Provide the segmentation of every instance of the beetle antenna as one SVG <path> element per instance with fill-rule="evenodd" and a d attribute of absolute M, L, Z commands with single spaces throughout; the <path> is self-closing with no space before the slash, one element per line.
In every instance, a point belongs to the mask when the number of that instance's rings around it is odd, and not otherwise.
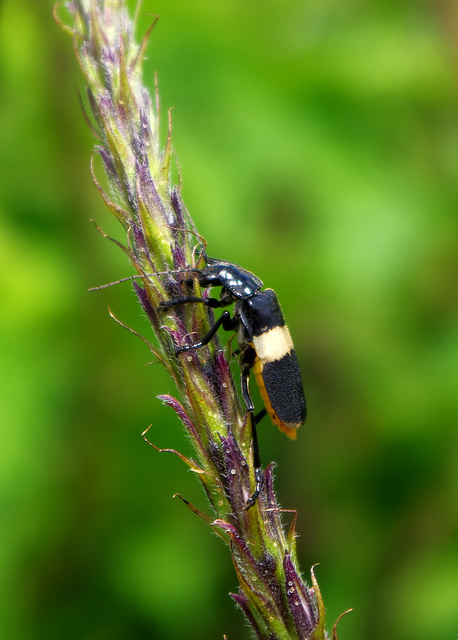
<path fill-rule="evenodd" d="M 177 273 L 185 273 L 189 272 L 200 273 L 200 270 L 196 268 L 187 268 L 189 269 L 173 270 L 153 273 L 151 274 L 139 274 L 133 275 L 102 285 L 94 287 L 88 289 L 89 292 L 96 291 L 111 287 L 122 283 L 128 281 L 142 278 L 146 278 Z"/>

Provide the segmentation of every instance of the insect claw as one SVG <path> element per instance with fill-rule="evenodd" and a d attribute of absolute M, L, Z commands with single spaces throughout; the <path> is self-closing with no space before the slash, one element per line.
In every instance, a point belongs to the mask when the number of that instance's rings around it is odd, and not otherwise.
<path fill-rule="evenodd" d="M 263 487 L 264 481 L 263 473 L 261 468 L 255 468 L 255 489 L 253 493 L 247 502 L 247 507 L 246 505 L 245 510 L 249 509 L 256 504 L 258 498 L 261 491 Z"/>

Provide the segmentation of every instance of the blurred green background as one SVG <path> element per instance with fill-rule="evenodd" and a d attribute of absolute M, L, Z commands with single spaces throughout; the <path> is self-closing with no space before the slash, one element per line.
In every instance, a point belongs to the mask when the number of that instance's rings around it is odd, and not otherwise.
<path fill-rule="evenodd" d="M 163 119 L 173 105 L 174 144 L 181 167 L 184 199 L 213 256 L 234 261 L 255 272 L 280 295 L 301 363 L 309 405 L 309 420 L 294 444 L 265 421 L 260 432 L 263 463 L 276 459 L 279 500 L 285 508 L 298 508 L 298 550 L 304 574 L 314 562 L 328 612 L 328 630 L 342 610 L 355 608 L 340 624 L 340 640 L 408 640 L 455 639 L 458 632 L 458 285 L 458 10 L 454 0 L 266 0 L 144 0 L 140 33 L 148 27 L 148 12 L 161 15 L 151 39 L 144 80 L 152 87 L 158 70 Z M 225 546 L 172 495 L 178 491 L 203 508 L 201 487 L 176 457 L 154 452 L 139 435 L 152 422 L 151 441 L 190 453 L 177 419 L 154 396 L 173 391 L 171 383 L 151 358 L 143 343 L 108 318 L 108 304 L 122 321 L 149 336 L 149 330 L 128 284 L 89 295 L 86 289 L 132 273 L 121 252 L 102 239 L 88 219 L 93 218 L 109 233 L 123 239 L 90 180 L 89 161 L 93 141 L 81 115 L 76 88 L 82 85 L 69 40 L 51 19 L 52 0 L 2 0 L 0 28 L 0 226 L 1 383 L 0 388 L 0 638 L 24 640 L 113 640 L 249 638 L 249 633 L 227 594 L 237 586 Z"/>

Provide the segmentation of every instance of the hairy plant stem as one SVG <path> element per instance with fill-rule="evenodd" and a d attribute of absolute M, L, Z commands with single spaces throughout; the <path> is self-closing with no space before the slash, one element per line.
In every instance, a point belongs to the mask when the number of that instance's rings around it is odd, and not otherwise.
<path fill-rule="evenodd" d="M 257 638 L 273 640 L 302 639 L 325 640 L 324 605 L 312 570 L 312 589 L 302 580 L 297 564 L 294 519 L 288 534 L 284 531 L 273 487 L 272 464 L 265 469 L 263 488 L 256 504 L 247 510 L 246 505 L 254 489 L 251 432 L 246 410 L 240 403 L 225 354 L 216 337 L 208 346 L 176 355 L 176 348 L 189 342 L 191 336 L 204 336 L 213 322 L 212 310 L 201 304 L 176 305 L 159 312 L 160 304 L 186 295 L 207 296 L 209 291 L 201 291 L 193 269 L 204 266 L 205 255 L 201 250 L 193 223 L 171 178 L 172 149 L 170 124 L 165 148 L 160 146 L 158 111 L 142 81 L 142 65 L 151 28 L 139 45 L 134 40 L 134 23 L 129 16 L 124 0 L 73 0 L 59 8 L 58 22 L 73 39 L 75 53 L 85 80 L 92 127 L 100 142 L 94 150 L 102 161 L 108 187 L 103 189 L 92 170 L 95 183 L 106 204 L 126 231 L 126 245 L 119 244 L 142 279 L 134 284 L 139 301 L 151 324 L 156 340 L 155 346 L 148 345 L 175 381 L 178 398 L 163 394 L 159 398 L 177 413 L 194 447 L 195 460 L 178 454 L 200 480 L 208 497 L 211 515 L 200 511 L 185 501 L 229 546 L 239 583 L 239 592 L 231 595 L 243 612 Z M 65 23 L 60 15 L 66 8 L 68 17 Z"/>

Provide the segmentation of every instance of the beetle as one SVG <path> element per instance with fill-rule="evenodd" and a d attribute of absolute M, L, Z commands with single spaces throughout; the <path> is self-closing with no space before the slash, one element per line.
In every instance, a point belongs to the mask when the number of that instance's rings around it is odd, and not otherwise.
<path fill-rule="evenodd" d="M 231 262 L 206 257 L 206 267 L 194 270 L 201 287 L 222 287 L 219 298 L 205 298 L 194 296 L 186 296 L 161 303 L 161 308 L 166 309 L 176 305 L 190 303 L 202 303 L 211 308 L 223 308 L 234 304 L 233 315 L 226 309 L 204 337 L 189 345 L 183 345 L 176 349 L 177 354 L 199 348 L 209 343 L 219 328 L 237 333 L 242 372 L 241 377 L 242 394 L 251 420 L 253 439 L 253 457 L 256 485 L 255 490 L 248 502 L 248 508 L 254 505 L 262 487 L 262 474 L 256 430 L 256 423 L 267 412 L 278 428 L 290 438 L 295 439 L 299 428 L 306 420 L 306 404 L 298 361 L 290 334 L 283 315 L 277 295 L 272 289 L 263 289 L 263 282 L 254 274 Z M 254 417 L 255 408 L 249 392 L 249 377 L 252 369 L 266 408 Z"/>

